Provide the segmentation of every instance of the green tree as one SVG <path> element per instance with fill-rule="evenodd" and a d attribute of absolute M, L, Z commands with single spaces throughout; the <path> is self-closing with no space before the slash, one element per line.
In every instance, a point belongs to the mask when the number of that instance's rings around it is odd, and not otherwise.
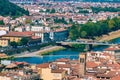
<path fill-rule="evenodd" d="M 54 8 L 53 7 L 50 13 L 55 13 L 56 12 Z"/>
<path fill-rule="evenodd" d="M 4 21 L 2 20 L 0 20 L 0 25 L 4 25 Z"/>
<path fill-rule="evenodd" d="M 29 19 L 26 19 L 25 22 L 27 24 L 31 24 L 33 22 Z"/>
<path fill-rule="evenodd" d="M 114 24 L 115 28 L 114 26 L 115 30 L 120 29 L 120 18 L 115 17 L 114 19 L 113 17 Z"/>
<path fill-rule="evenodd" d="M 108 26 L 111 31 L 115 26 L 113 25 L 115 24 L 114 19 L 113 21 L 112 19 L 108 21 Z"/>
<path fill-rule="evenodd" d="M 69 20 L 69 23 L 72 23 L 73 21 L 71 17 Z"/>
<path fill-rule="evenodd" d="M 80 32 L 79 34 L 80 28 L 78 24 L 73 24 L 70 30 L 69 34 L 69 38 L 72 40 L 77 40 L 75 39 L 79 38 L 80 34 L 79 36 Z"/>
<path fill-rule="evenodd" d="M 86 31 L 82 31 L 81 33 L 81 37 L 84 37 L 82 38 L 86 37 L 87 33 Z"/>
<path fill-rule="evenodd" d="M 47 11 L 49 14 L 50 10 L 51 9 L 46 9 L 46 13 Z"/>
<path fill-rule="evenodd" d="M 0 15 L 5 16 L 17 17 L 25 15 L 29 15 L 29 11 L 22 8 L 21 8 L 15 4 L 14 4 L 10 2 L 8 1 L 10 0 L 0 0 Z"/>
<path fill-rule="evenodd" d="M 10 43 L 11 46 L 15 48 L 18 46 L 18 43 L 14 41 Z"/>
<path fill-rule="evenodd" d="M 79 10 L 79 14 L 80 13 L 86 14 L 84 13 L 89 13 L 89 11 L 85 10 Z"/>
<path fill-rule="evenodd" d="M 20 44 L 23 45 L 27 45 L 27 44 L 29 40 L 28 38 L 24 37 L 20 40 Z"/>

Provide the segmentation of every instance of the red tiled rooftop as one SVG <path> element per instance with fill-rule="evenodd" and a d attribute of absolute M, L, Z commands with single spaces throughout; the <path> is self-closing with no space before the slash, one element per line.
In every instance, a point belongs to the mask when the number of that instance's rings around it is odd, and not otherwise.
<path fill-rule="evenodd" d="M 103 53 L 104 56 L 112 56 L 108 53 Z"/>
<path fill-rule="evenodd" d="M 116 63 L 112 64 L 107 64 L 108 67 L 117 68 L 115 69 L 120 69 L 120 65 Z"/>
<path fill-rule="evenodd" d="M 7 64 L 6 68 L 16 68 L 18 66 L 16 64 L 12 63 L 8 65 Z"/>
<path fill-rule="evenodd" d="M 45 63 L 37 65 L 38 68 L 49 68 L 49 63 Z"/>
<path fill-rule="evenodd" d="M 20 37 L 24 36 L 28 37 L 33 35 L 33 32 L 25 31 L 27 32 L 10 32 L 7 34 L 2 36 L 15 36 Z"/>
<path fill-rule="evenodd" d="M 30 65 L 26 62 L 16 62 L 13 64 L 20 65 Z"/>
<path fill-rule="evenodd" d="M 120 75 L 118 76 L 114 76 L 116 77 L 111 78 L 111 80 L 120 80 Z"/>
<path fill-rule="evenodd" d="M 70 68 L 71 67 L 70 64 L 58 64 L 58 67 L 61 68 Z"/>
<path fill-rule="evenodd" d="M 89 68 L 94 68 L 98 66 L 99 65 L 94 62 L 90 61 L 89 60 L 86 64 L 86 67 Z"/>
<path fill-rule="evenodd" d="M 24 63 L 22 62 L 15 62 L 16 65 L 20 65 Z"/>
<path fill-rule="evenodd" d="M 108 48 L 106 48 L 105 51 L 115 51 L 116 49 L 117 48 L 110 47 Z"/>
<path fill-rule="evenodd" d="M 6 54 L 2 53 L 0 53 L 0 58 L 4 58 L 8 57 Z"/>
<path fill-rule="evenodd" d="M 70 60 L 69 59 L 61 58 L 62 59 L 57 59 L 56 62 L 69 62 Z"/>
<path fill-rule="evenodd" d="M 32 39 L 40 39 L 40 37 L 34 36 L 32 36 Z"/>
<path fill-rule="evenodd" d="M 52 72 L 50 73 L 61 73 L 65 71 L 66 70 L 60 69 L 54 69 L 50 71 Z"/>

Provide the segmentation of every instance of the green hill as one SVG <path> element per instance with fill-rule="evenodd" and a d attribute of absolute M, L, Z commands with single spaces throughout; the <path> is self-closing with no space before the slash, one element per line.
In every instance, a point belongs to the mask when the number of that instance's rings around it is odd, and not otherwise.
<path fill-rule="evenodd" d="M 0 0 L 0 15 L 5 16 L 18 17 L 24 15 L 29 15 L 29 12 L 25 10 L 22 8 L 21 8 L 18 6 L 12 3 L 7 0 Z"/>

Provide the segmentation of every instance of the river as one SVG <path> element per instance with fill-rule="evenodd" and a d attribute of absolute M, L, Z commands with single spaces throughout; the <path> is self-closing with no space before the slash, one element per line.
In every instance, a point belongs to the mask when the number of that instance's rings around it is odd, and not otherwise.
<path fill-rule="evenodd" d="M 68 58 L 72 60 L 74 59 L 78 59 L 78 55 L 80 54 L 80 51 L 79 51 L 68 49 L 64 50 L 63 50 L 51 53 L 51 55 L 47 55 L 40 57 L 30 57 L 16 58 L 15 61 L 22 61 L 23 63 L 23 61 L 33 64 L 41 64 L 42 63 L 55 61 L 57 59 L 64 58 Z M 94 48 L 93 47 L 93 51 L 102 51 L 109 46 L 99 46 Z M 111 41 L 113 43 L 120 43 L 120 38 L 118 38 Z"/>

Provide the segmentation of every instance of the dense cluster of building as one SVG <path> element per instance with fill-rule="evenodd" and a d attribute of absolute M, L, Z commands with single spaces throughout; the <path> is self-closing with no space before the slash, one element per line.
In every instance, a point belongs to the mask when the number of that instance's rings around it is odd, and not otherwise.
<path fill-rule="evenodd" d="M 93 3 L 75 2 L 77 3 L 69 2 L 56 2 L 46 1 L 39 4 L 23 4 L 25 5 L 17 4 L 21 7 L 29 11 L 30 12 L 30 16 L 24 16 L 13 19 L 10 16 L 6 17 L 0 16 L 0 21 L 4 21 L 4 25 L 0 25 L 0 46 L 5 47 L 5 46 L 9 46 L 9 43 L 14 41 L 17 42 L 24 37 L 26 37 L 30 39 L 30 43 L 41 43 L 55 41 L 62 41 L 67 39 L 69 35 L 69 29 L 71 26 L 73 22 L 80 24 L 84 24 L 88 22 L 89 21 L 96 22 L 101 20 L 105 20 L 109 18 L 119 17 L 119 12 L 104 12 L 102 11 L 98 13 L 94 13 L 91 8 L 92 7 L 111 7 L 116 8 L 120 6 L 118 3 Z M 80 13 L 78 12 L 82 9 L 83 11 L 87 11 L 87 13 Z"/>
<path fill-rule="evenodd" d="M 4 47 L 9 46 L 11 42 L 16 42 L 16 43 L 20 42 L 21 39 L 25 38 L 29 39 L 28 44 L 28 45 L 33 44 L 37 44 L 50 42 L 63 41 L 67 39 L 68 39 L 69 34 L 69 30 L 73 22 L 76 23 L 80 24 L 84 24 L 88 22 L 89 21 L 91 21 L 95 23 L 98 21 L 105 20 L 109 18 L 119 17 L 120 12 L 105 12 L 101 11 L 97 13 L 94 13 L 91 8 L 92 7 L 99 7 L 99 6 L 103 8 L 106 7 L 113 7 L 115 8 L 120 7 L 120 3 L 93 3 L 75 2 L 77 3 L 69 2 L 63 2 L 65 3 L 59 2 L 52 2 L 50 1 L 48 2 L 43 0 L 43 3 L 29 5 L 31 4 L 26 4 L 22 5 L 18 4 L 20 7 L 24 8 L 30 12 L 30 16 L 24 16 L 13 19 L 10 16 L 6 17 L 0 16 L 0 21 L 4 21 L 4 25 L 0 25 L 0 46 Z M 78 60 L 62 59 L 57 59 L 57 60 L 53 62 L 34 65 L 33 64 L 29 64 L 25 62 L 17 62 L 6 60 L 4 59 L 8 57 L 8 56 L 2 53 L 0 55 L 1 60 L 0 67 L 0 80 L 41 80 L 39 79 L 48 80 L 119 80 L 120 76 L 120 62 L 119 64 L 120 56 L 120 46 L 112 46 L 102 51 L 92 52 L 80 53 L 79 58 Z M 88 11 L 85 13 L 80 13 L 80 9 L 82 9 L 82 11 Z M 1 59 L 4 58 L 3 60 Z"/>
<path fill-rule="evenodd" d="M 79 56 L 78 60 L 71 60 L 67 58 L 64 58 L 58 59 L 52 62 L 39 64 L 29 64 L 25 62 L 17 62 L 4 59 L 8 57 L 8 56 L 2 53 L 0 55 L 1 59 L 0 70 L 0 80 L 36 80 L 41 80 L 39 79 L 46 80 L 82 80 L 119 80 L 120 76 L 120 62 L 119 64 L 120 58 L 120 46 L 116 45 L 118 46 L 111 46 L 103 51 L 93 51 L 82 53 L 79 54 Z"/>

